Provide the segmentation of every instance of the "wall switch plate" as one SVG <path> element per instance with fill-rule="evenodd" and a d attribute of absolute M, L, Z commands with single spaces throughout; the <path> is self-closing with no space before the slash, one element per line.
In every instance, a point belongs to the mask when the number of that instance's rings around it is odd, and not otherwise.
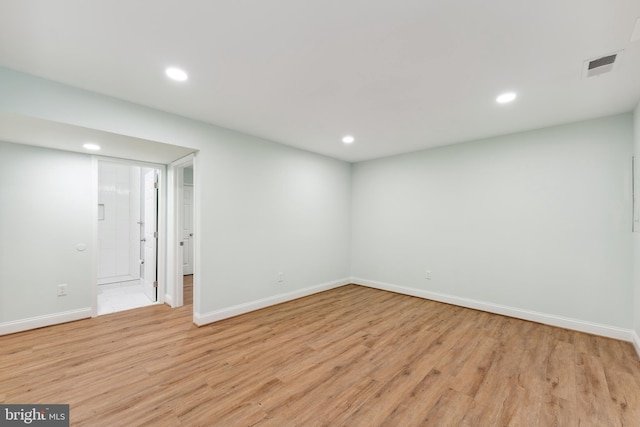
<path fill-rule="evenodd" d="M 57 295 L 60 296 L 66 296 L 67 294 L 67 284 L 59 284 L 57 287 Z"/>
<path fill-rule="evenodd" d="M 429 280 L 431 279 L 431 270 L 426 270 L 425 274 L 425 278 Z"/>
<path fill-rule="evenodd" d="M 284 282 L 284 274 L 283 272 L 279 272 L 277 275 L 277 281 L 280 283 Z"/>

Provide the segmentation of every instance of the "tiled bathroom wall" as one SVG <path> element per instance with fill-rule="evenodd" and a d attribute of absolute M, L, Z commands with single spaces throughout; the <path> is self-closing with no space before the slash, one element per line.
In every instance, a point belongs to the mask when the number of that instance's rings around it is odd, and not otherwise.
<path fill-rule="evenodd" d="M 98 284 L 135 280 L 140 277 L 140 226 L 138 222 L 140 218 L 140 168 L 123 164 L 99 161 L 98 190 L 98 245 L 99 249 L 98 264 Z"/>

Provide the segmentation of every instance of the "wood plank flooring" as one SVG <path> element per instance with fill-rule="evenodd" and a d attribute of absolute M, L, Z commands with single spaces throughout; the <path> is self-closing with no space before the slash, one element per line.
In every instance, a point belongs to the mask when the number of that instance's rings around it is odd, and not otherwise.
<path fill-rule="evenodd" d="M 609 339 L 363 287 L 350 285 L 198 328 L 192 324 L 192 306 L 173 309 L 160 305 L 0 337 L 0 403 L 70 403 L 71 425 L 82 426 L 516 426 L 640 426 L 640 363 L 631 344 Z"/>
<path fill-rule="evenodd" d="M 193 304 L 193 275 L 184 275 L 183 278 L 183 305 Z"/>

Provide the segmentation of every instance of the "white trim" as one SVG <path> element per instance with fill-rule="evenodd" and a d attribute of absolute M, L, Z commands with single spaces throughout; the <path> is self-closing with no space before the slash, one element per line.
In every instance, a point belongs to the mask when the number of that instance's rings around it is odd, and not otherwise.
<path fill-rule="evenodd" d="M 265 298 L 202 314 L 198 313 L 194 313 L 194 322 L 197 326 L 201 326 L 221 320 L 250 312 L 274 305 L 286 302 L 314 294 L 346 285 L 352 282 L 349 277 L 338 280 L 300 289 L 294 291 Z"/>
<path fill-rule="evenodd" d="M 167 165 L 160 165 L 158 169 L 158 192 L 159 198 L 157 219 L 158 221 L 158 230 L 160 235 L 157 241 L 158 248 L 157 257 L 157 274 L 156 279 L 158 282 L 158 287 L 156 292 L 157 302 L 161 304 L 164 303 L 164 298 L 166 291 L 166 275 L 167 253 L 167 195 L 168 191 L 167 184 Z"/>
<path fill-rule="evenodd" d="M 202 229 L 201 203 L 204 186 L 204 182 L 201 178 L 200 160 L 197 151 L 193 158 L 193 182 L 194 186 L 193 199 L 193 230 L 194 234 L 193 241 L 194 249 L 193 292 L 193 308 L 194 314 L 200 311 L 201 303 L 201 294 L 200 285 L 202 277 L 201 266 L 201 241 L 200 234 Z"/>
<path fill-rule="evenodd" d="M 99 189 L 99 158 L 96 156 L 91 156 L 91 162 L 92 166 L 91 173 L 91 187 L 92 185 L 91 195 L 91 261 L 90 259 L 92 276 L 91 287 L 92 302 L 91 311 L 91 317 L 97 317 L 98 313 L 97 305 L 98 291 L 98 284 L 99 266 L 98 268 L 99 260 L 98 255 L 99 251 L 98 232 L 98 211 Z"/>
<path fill-rule="evenodd" d="M 166 265 L 167 283 L 165 301 L 170 301 L 169 303 L 172 308 L 175 308 L 173 295 L 175 295 L 177 276 L 177 270 L 178 258 L 176 246 L 177 246 L 177 217 L 176 204 L 175 200 L 177 196 L 176 173 L 175 162 L 168 165 L 167 170 L 167 260 Z M 168 300 L 167 296 L 172 296 Z"/>
<path fill-rule="evenodd" d="M 632 343 L 634 346 L 639 358 L 640 358 L 640 337 L 636 331 L 634 330 L 631 331 L 632 335 Z"/>
<path fill-rule="evenodd" d="M 178 243 L 182 240 L 182 231 L 181 227 L 182 223 L 182 187 L 183 183 L 182 170 L 186 167 L 191 165 L 194 169 L 194 184 L 196 179 L 195 174 L 195 165 L 196 153 L 192 153 L 182 158 L 175 161 L 168 165 L 168 177 L 167 218 L 168 233 L 167 250 L 167 285 L 165 299 L 173 308 L 179 307 L 183 305 L 183 275 L 182 265 L 183 261 L 182 250 Z M 197 238 L 194 224 L 194 243 L 196 242 Z M 197 215 L 194 196 L 194 217 Z M 196 249 L 194 244 L 194 258 Z M 194 298 L 194 310 L 196 306 Z"/>
<path fill-rule="evenodd" d="M 621 340 L 633 342 L 633 330 L 581 320 L 502 305 L 439 293 L 380 282 L 360 278 L 352 277 L 351 282 L 355 284 L 441 302 L 521 319 L 563 328 Z"/>
<path fill-rule="evenodd" d="M 8 322 L 0 323 L 0 335 L 4 335 L 57 324 L 69 322 L 92 317 L 92 310 L 91 306 L 86 308 L 40 316 Z"/>
<path fill-rule="evenodd" d="M 171 307 L 174 308 L 172 296 L 170 293 L 165 293 L 165 297 L 164 298 L 165 304 L 167 304 Z"/>

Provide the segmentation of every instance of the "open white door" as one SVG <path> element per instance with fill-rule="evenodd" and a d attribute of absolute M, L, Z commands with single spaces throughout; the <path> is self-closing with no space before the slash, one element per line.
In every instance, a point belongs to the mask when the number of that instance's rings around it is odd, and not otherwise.
<path fill-rule="evenodd" d="M 141 274 L 141 282 L 145 293 L 151 301 L 157 302 L 157 256 L 158 220 L 157 222 L 158 207 L 157 171 L 154 169 L 143 169 L 144 196 L 143 243 L 143 254 Z"/>

